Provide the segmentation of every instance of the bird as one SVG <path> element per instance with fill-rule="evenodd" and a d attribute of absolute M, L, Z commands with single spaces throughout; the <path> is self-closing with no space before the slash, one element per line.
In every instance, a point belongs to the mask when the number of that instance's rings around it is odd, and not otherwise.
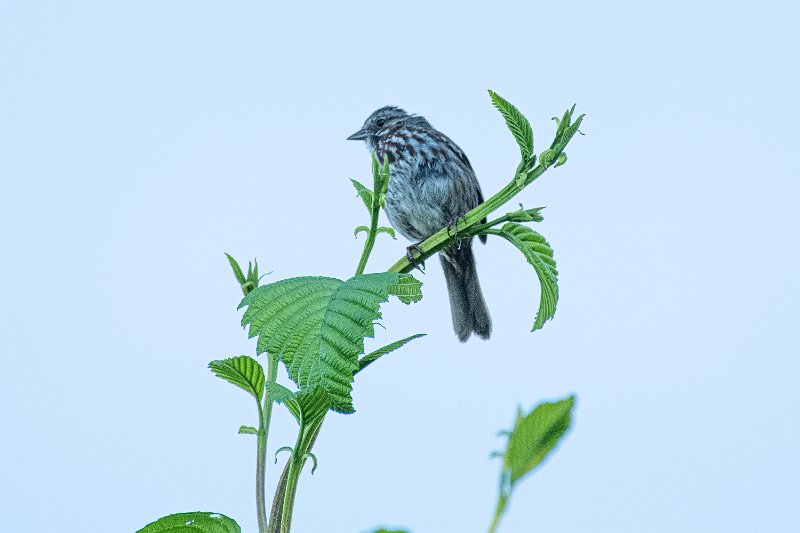
<path fill-rule="evenodd" d="M 457 226 L 457 220 L 483 201 L 483 196 L 474 171 L 465 153 L 446 135 L 433 127 L 423 116 L 411 114 L 396 106 L 385 106 L 374 111 L 366 120 L 361 129 L 349 136 L 347 140 L 363 141 L 380 162 L 389 161 L 390 178 L 385 198 L 385 212 L 393 228 L 410 241 L 417 243 L 408 247 L 407 254 L 413 263 L 412 249 L 419 251 L 419 243 L 445 227 Z M 482 339 L 489 340 L 492 328 L 491 318 L 481 290 L 472 245 L 472 238 L 459 240 L 456 234 L 456 243 L 441 250 L 439 256 L 448 289 L 454 331 L 461 342 L 466 342 L 473 333 Z M 486 235 L 479 235 L 481 242 L 486 243 Z"/>

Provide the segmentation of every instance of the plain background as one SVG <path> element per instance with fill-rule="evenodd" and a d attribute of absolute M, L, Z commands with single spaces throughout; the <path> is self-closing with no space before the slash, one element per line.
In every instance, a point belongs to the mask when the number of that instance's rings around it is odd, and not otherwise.
<path fill-rule="evenodd" d="M 435 260 L 423 277 L 425 298 L 412 308 L 390 303 L 374 346 L 420 331 L 429 335 L 370 368 L 355 384 L 356 416 L 330 416 L 315 450 L 320 464 L 315 476 L 303 473 L 296 509 L 296 532 L 360 532 L 384 523 L 424 532 L 486 531 L 493 509 L 499 464 L 488 455 L 503 444 L 495 432 L 510 426 L 516 407 L 577 393 L 574 429 L 552 458 L 516 491 L 501 532 L 779 532 L 800 530 L 798 279 L 798 11 L 794 2 L 494 2 L 491 6 L 449 2 L 218 2 L 192 1 L 3 2 L 0 6 L 0 356 L 0 511 L 3 532 L 131 532 L 162 515 L 194 509 L 223 512 L 254 532 L 254 437 L 236 435 L 238 425 L 256 423 L 253 401 L 206 370 L 208 360 L 253 352 L 235 310 L 241 296 L 222 252 L 259 260 L 270 281 L 300 275 L 351 276 L 363 244 L 351 234 L 367 217 L 347 178 L 369 181 L 369 158 L 363 144 L 344 141 L 380 105 L 395 104 L 425 116 L 466 150 L 488 197 L 510 180 L 517 162 L 517 147 L 485 93 L 490 87 L 517 105 L 532 120 L 538 152 L 549 145 L 557 116 L 575 101 L 588 118 L 568 148 L 569 164 L 548 173 L 517 199 L 529 207 L 547 205 L 540 230 L 556 249 L 562 292 L 555 321 L 530 334 L 539 289 L 532 270 L 508 244 L 497 239 L 476 248 L 481 279 L 495 325 L 492 341 L 459 344 L 452 333 L 442 274 Z M 400 257 L 407 242 L 381 238 L 368 269 L 383 270 Z M 268 452 L 294 442 L 293 420 L 278 410 Z M 285 458 L 267 472 L 274 482 Z"/>

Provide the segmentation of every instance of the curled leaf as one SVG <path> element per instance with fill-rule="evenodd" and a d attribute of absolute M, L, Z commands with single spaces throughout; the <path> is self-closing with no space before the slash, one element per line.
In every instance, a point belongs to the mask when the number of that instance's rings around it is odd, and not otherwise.
<path fill-rule="evenodd" d="M 385 233 L 389 235 L 394 239 L 396 239 L 396 234 L 394 230 L 394 229 L 387 227 L 378 227 L 376 231 L 377 234 Z"/>
<path fill-rule="evenodd" d="M 558 299 L 558 275 L 552 249 L 543 236 L 527 227 L 515 223 L 509 222 L 502 227 L 498 233 L 521 251 L 527 260 L 533 267 L 540 282 L 541 290 L 539 306 L 532 329 L 534 331 L 541 328 L 547 320 L 552 319 L 555 313 Z"/>

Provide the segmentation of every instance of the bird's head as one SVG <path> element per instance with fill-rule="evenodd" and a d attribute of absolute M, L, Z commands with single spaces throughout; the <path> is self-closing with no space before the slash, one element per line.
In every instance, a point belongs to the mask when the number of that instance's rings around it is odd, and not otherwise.
<path fill-rule="evenodd" d="M 365 140 L 370 147 L 374 147 L 376 140 L 386 134 L 390 130 L 406 119 L 411 116 L 403 110 L 397 107 L 391 106 L 387 106 L 374 111 L 366 120 L 362 128 L 347 138 L 347 140 Z"/>

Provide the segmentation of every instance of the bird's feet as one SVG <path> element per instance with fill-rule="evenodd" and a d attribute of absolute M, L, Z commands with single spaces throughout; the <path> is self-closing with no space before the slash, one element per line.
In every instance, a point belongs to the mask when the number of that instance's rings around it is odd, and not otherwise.
<path fill-rule="evenodd" d="M 424 254 L 423 250 L 419 246 L 420 243 L 416 243 L 411 245 L 406 248 L 406 256 L 412 267 L 417 269 L 424 274 L 425 268 L 424 261 L 418 264 L 413 253 L 415 251 L 420 255 Z"/>
<path fill-rule="evenodd" d="M 457 249 L 460 249 L 461 245 L 461 240 L 459 239 L 458 226 L 458 222 L 462 220 L 466 225 L 466 215 L 462 215 L 446 226 L 448 237 L 451 236 L 451 229 L 453 230 L 454 238 L 454 243 Z"/>

